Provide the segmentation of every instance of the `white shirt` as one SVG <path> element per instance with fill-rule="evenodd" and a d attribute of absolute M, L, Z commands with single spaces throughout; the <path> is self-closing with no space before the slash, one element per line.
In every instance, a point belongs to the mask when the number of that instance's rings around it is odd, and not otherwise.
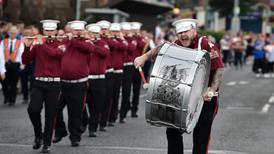
<path fill-rule="evenodd" d="M 268 62 L 274 62 L 274 46 L 272 45 L 269 45 L 265 46 L 266 51 L 267 50 L 266 54 L 266 58 Z"/>
<path fill-rule="evenodd" d="M 24 44 L 21 42 L 18 49 L 16 59 L 15 57 L 15 62 L 19 62 L 18 63 L 22 64 L 22 60 L 21 57 L 24 50 Z M 12 39 L 8 39 L 8 49 L 10 49 L 10 43 L 12 42 L 13 44 L 12 48 L 14 51 L 16 43 L 16 39 L 10 40 Z M 2 55 L 3 53 L 3 57 L 5 63 L 4 50 L 4 44 L 2 40 L 0 46 L 0 51 Z"/>

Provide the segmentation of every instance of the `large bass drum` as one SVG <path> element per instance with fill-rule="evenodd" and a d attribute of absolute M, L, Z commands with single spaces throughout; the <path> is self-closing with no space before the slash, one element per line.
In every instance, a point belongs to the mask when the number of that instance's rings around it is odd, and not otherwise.
<path fill-rule="evenodd" d="M 207 89 L 210 71 L 210 57 L 208 53 L 200 50 L 185 48 L 172 43 L 165 43 L 160 50 L 151 73 L 146 102 L 146 121 L 151 124 L 157 126 L 161 126 L 179 129 L 184 132 L 191 133 L 197 122 L 203 106 L 203 102 L 202 93 Z"/>

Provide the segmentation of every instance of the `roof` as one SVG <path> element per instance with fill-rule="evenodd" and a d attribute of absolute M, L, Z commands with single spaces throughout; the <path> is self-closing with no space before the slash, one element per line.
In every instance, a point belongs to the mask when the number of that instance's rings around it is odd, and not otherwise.
<path fill-rule="evenodd" d="M 130 13 L 143 14 L 152 15 L 156 15 L 164 13 L 173 9 L 173 6 L 167 3 L 159 2 L 148 1 L 140 0 L 118 0 L 116 1 L 111 1 L 109 6 L 112 8 L 117 8 L 123 11 Z"/>

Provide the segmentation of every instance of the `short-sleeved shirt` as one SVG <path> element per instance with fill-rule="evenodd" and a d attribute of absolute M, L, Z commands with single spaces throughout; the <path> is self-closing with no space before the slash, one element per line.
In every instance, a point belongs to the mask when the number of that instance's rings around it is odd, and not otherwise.
<path fill-rule="evenodd" d="M 212 42 L 205 37 L 204 36 L 201 42 L 201 49 L 206 51 L 209 52 L 211 60 L 211 67 L 210 74 L 209 83 L 208 85 L 210 86 L 212 82 L 213 78 L 213 77 L 215 73 L 218 68 L 224 68 L 224 64 L 223 64 L 221 56 L 220 49 L 218 45 Z M 198 47 L 199 41 L 200 36 L 197 35 L 194 39 L 192 43 L 188 48 L 195 49 L 199 48 Z M 179 40 L 176 40 L 175 43 L 181 46 L 183 46 L 182 45 Z"/>

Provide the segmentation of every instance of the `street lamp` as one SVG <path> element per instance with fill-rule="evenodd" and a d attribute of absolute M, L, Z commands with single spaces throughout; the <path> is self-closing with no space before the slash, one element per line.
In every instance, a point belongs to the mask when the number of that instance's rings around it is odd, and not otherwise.
<path fill-rule="evenodd" d="M 239 0 L 234 0 L 233 16 L 233 17 L 231 21 L 231 29 L 234 34 L 235 34 L 240 31 L 240 22 L 239 15 L 240 13 Z"/>

